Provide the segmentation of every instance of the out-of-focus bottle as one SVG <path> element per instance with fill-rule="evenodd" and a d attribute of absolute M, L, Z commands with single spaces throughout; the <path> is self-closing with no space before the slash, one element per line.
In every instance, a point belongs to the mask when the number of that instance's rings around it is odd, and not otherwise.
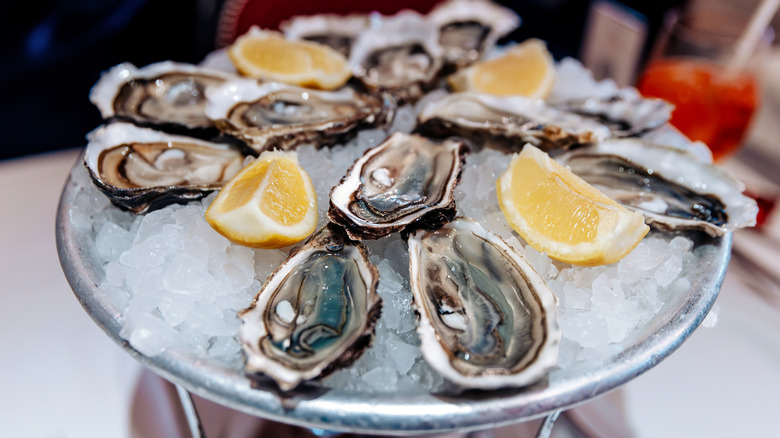
<path fill-rule="evenodd" d="M 621 86 L 632 84 L 648 57 L 667 13 L 686 4 L 686 0 L 623 0 L 619 1 L 605 0 L 593 0 L 590 5 L 579 56 L 584 64 L 592 71 L 597 79 L 612 78 Z"/>

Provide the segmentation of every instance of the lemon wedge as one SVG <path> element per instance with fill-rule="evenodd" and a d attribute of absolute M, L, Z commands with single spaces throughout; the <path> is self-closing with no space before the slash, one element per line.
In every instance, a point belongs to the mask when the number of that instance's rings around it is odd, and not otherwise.
<path fill-rule="evenodd" d="M 478 62 L 467 68 L 463 69 L 447 78 L 450 85 L 455 91 L 475 91 L 500 96 L 521 95 L 529 98 L 544 99 L 551 93 L 555 80 L 555 71 L 552 57 L 546 47 L 545 43 L 537 39 L 530 39 L 509 49 L 502 56 Z"/>
<path fill-rule="evenodd" d="M 259 248 L 279 248 L 300 242 L 315 230 L 317 223 L 317 209 L 316 194 L 309 176 L 300 166 L 295 152 L 265 151 L 257 159 L 245 167 L 227 183 L 205 213 L 206 221 L 218 232 L 233 242 L 241 245 Z"/>
<path fill-rule="evenodd" d="M 649 230 L 641 213 L 630 211 L 606 196 L 532 145 L 527 144 L 520 153 L 513 156 L 508 168 L 497 181 L 497 192 L 499 204 L 508 222 L 516 232 L 537 250 L 545 252 L 552 258 L 573 264 L 590 266 L 613 263 L 627 255 L 641 240 Z"/>
<path fill-rule="evenodd" d="M 341 88 L 352 75 L 346 58 L 340 53 L 325 45 L 313 42 L 288 40 L 279 32 L 261 30 L 254 25 L 246 34 L 239 37 L 229 49 L 228 54 L 236 69 L 243 75 L 266 81 L 276 81 L 299 86 L 329 90 Z"/>

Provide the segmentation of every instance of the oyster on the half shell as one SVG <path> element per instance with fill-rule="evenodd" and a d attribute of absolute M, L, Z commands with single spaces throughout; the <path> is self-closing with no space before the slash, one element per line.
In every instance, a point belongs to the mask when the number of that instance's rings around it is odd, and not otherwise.
<path fill-rule="evenodd" d="M 102 74 L 90 93 L 90 101 L 97 106 L 103 118 L 107 120 L 113 118 L 129 121 L 142 126 L 150 126 L 175 132 L 200 133 L 206 135 L 216 131 L 212 122 L 206 117 L 204 110 L 206 102 L 205 87 L 218 85 L 237 77 L 222 71 L 202 68 L 194 65 L 166 61 L 148 65 L 140 69 L 129 63 L 123 63 L 115 66 Z"/>
<path fill-rule="evenodd" d="M 446 136 L 458 135 L 472 140 L 475 144 L 495 147 L 514 152 L 519 151 L 527 141 L 545 151 L 574 145 L 594 143 L 610 137 L 610 131 L 606 126 L 591 119 L 547 106 L 544 101 L 517 96 L 501 97 L 472 92 L 460 92 L 446 95 L 442 98 L 425 105 L 419 113 L 417 131 L 434 136 Z"/>
<path fill-rule="evenodd" d="M 427 16 L 439 29 L 439 42 L 443 49 L 445 60 L 449 63 L 461 67 L 467 66 L 480 58 L 486 50 L 494 46 L 497 40 L 515 30 L 520 25 L 520 19 L 514 11 L 487 0 L 452 0 L 438 4 Z"/>
<path fill-rule="evenodd" d="M 353 239 L 376 239 L 409 227 L 435 227 L 455 216 L 454 188 L 459 179 L 467 148 L 462 141 L 454 139 L 438 142 L 416 135 L 394 133 L 381 144 L 369 150 L 354 163 L 340 183 L 331 190 L 329 216 L 332 221 L 343 226 Z"/>
<path fill-rule="evenodd" d="M 312 143 L 319 147 L 345 141 L 360 128 L 385 123 L 385 108 L 382 101 L 373 96 L 358 93 L 349 87 L 333 92 L 315 90 L 272 82 L 260 84 L 252 80 L 242 79 L 228 82 L 218 87 L 207 89 L 206 115 L 214 121 L 220 130 L 245 142 L 258 153 L 275 148 L 289 150 L 305 143 Z"/>
<path fill-rule="evenodd" d="M 646 98 L 641 96 L 635 91 L 625 89 L 617 94 L 607 98 L 599 98 L 593 97 L 555 102 L 548 104 L 555 108 L 592 118 L 608 127 L 612 133 L 612 137 L 632 137 L 641 135 L 665 125 L 670 119 L 674 106 L 665 100 L 653 98 Z"/>
<path fill-rule="evenodd" d="M 437 78 L 443 64 L 442 49 L 438 42 L 438 30 L 432 23 L 426 20 L 418 13 L 410 11 L 403 11 L 391 17 L 383 17 L 379 25 L 362 32 L 355 41 L 350 55 L 349 62 L 354 75 L 369 89 L 380 93 L 387 92 L 401 102 L 416 100 L 428 90 Z"/>
<path fill-rule="evenodd" d="M 353 14 L 344 16 L 335 14 L 318 14 L 309 16 L 296 16 L 281 23 L 280 28 L 284 33 L 286 38 L 312 41 L 327 45 L 345 55 L 345 57 L 349 57 L 354 41 L 360 33 L 368 29 L 370 22 L 369 15 Z"/>
<path fill-rule="evenodd" d="M 758 209 L 754 200 L 742 194 L 745 186 L 723 170 L 684 151 L 647 142 L 641 139 L 614 139 L 597 144 L 565 152 L 556 158 L 561 164 L 614 200 L 629 208 L 642 212 L 648 225 L 667 230 L 693 229 L 700 230 L 717 237 L 729 231 L 754 225 Z"/>
<path fill-rule="evenodd" d="M 252 377 L 264 375 L 274 380 L 282 390 L 288 391 L 305 381 L 324 376 L 356 360 L 371 341 L 374 325 L 381 312 L 381 300 L 376 292 L 378 269 L 370 263 L 368 254 L 361 244 L 349 240 L 337 226 L 330 224 L 308 240 L 305 245 L 292 251 L 289 257 L 268 279 L 256 296 L 251 306 L 238 314 L 243 321 L 239 335 L 246 357 L 245 371 Z"/>
<path fill-rule="evenodd" d="M 233 145 L 208 142 L 189 137 L 173 135 L 126 123 L 116 122 L 99 128 L 88 135 L 88 143 L 83 160 L 94 183 L 120 208 L 140 213 L 159 208 L 171 203 L 181 203 L 201 198 L 220 188 L 243 167 L 244 155 Z"/>
<path fill-rule="evenodd" d="M 418 230 L 409 238 L 410 270 L 410 283 L 414 299 L 413 303 L 419 319 L 418 327 L 423 355 L 429 364 L 446 379 L 464 387 L 492 389 L 510 386 L 523 386 L 539 381 L 556 362 L 561 334 L 557 318 L 557 299 L 545 282 L 524 258 L 497 236 L 487 231 L 473 220 L 458 218 L 435 231 Z"/>

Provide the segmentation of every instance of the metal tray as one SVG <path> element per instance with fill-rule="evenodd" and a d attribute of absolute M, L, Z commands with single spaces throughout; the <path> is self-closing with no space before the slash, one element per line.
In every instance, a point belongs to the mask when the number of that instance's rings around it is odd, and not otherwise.
<path fill-rule="evenodd" d="M 708 238 L 696 244 L 712 245 L 715 249 L 702 258 L 688 295 L 674 296 L 657 315 L 629 338 L 616 345 L 597 362 L 577 362 L 573 367 L 553 370 L 546 380 L 526 388 L 491 391 L 468 391 L 457 395 L 385 393 L 375 394 L 337 390 L 304 391 L 282 396 L 272 390 L 252 388 L 250 381 L 241 371 L 215 360 L 172 348 L 157 356 L 147 357 L 131 347 L 120 335 L 122 315 L 98 288 L 106 274 L 96 255 L 91 233 L 71 227 L 69 213 L 79 190 L 72 177 L 65 184 L 57 214 L 56 237 L 59 256 L 65 275 L 79 301 L 94 321 L 132 356 L 162 377 L 214 402 L 257 416 L 291 424 L 328 430 L 392 435 L 492 428 L 533 419 L 579 404 L 618 387 L 653 367 L 679 347 L 702 321 L 717 298 L 731 253 L 731 234 L 716 239 Z"/>

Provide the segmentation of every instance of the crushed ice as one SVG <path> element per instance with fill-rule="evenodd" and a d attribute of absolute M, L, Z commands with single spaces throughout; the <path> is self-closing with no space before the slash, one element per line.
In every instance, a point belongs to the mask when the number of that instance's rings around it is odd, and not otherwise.
<path fill-rule="evenodd" d="M 247 307 L 269 274 L 281 264 L 289 250 L 254 250 L 230 244 L 204 221 L 204 211 L 216 195 L 183 206 L 173 205 L 140 217 L 117 210 L 94 186 L 80 167 L 72 175 L 81 190 L 69 216 L 76 231 L 92 230 L 96 254 L 105 269 L 105 280 L 99 287 L 121 316 L 123 327 L 120 334 L 142 353 L 151 357 L 173 346 L 241 368 L 243 359 L 236 335 L 240 322 L 235 313 Z M 519 241 L 497 205 L 495 181 L 508 165 L 505 154 L 490 149 L 469 156 L 456 195 L 460 214 L 479 220 L 486 228 L 509 240 L 547 281 L 558 296 L 563 339 L 561 343 L 559 368 L 595 357 L 612 348 L 652 318 L 671 294 L 687 292 L 691 284 L 688 276 L 697 260 L 689 238 L 646 237 L 627 257 L 613 265 L 585 268 L 561 264 Z M 351 367 L 336 372 L 323 381 L 326 386 L 355 391 L 431 391 L 441 386 L 442 380 L 421 357 L 409 289 L 408 250 L 398 234 L 366 244 L 380 272 L 378 291 L 384 303 L 373 344 Z M 330 188 L 338 182 L 352 163 L 369 148 L 381 142 L 388 133 L 378 130 L 365 130 L 345 145 L 320 149 L 305 145 L 298 149 L 299 160 L 313 180 L 318 199 L 320 227 L 325 223 Z M 588 88 L 607 95 L 614 87 L 614 83 L 596 83 L 587 75 L 583 87 L 570 83 L 583 76 L 580 66 L 566 60 L 558 65 L 558 76 L 571 79 L 559 82 L 552 94 L 561 97 Z M 418 107 L 400 107 L 389 132 L 413 130 L 414 116 Z"/>

